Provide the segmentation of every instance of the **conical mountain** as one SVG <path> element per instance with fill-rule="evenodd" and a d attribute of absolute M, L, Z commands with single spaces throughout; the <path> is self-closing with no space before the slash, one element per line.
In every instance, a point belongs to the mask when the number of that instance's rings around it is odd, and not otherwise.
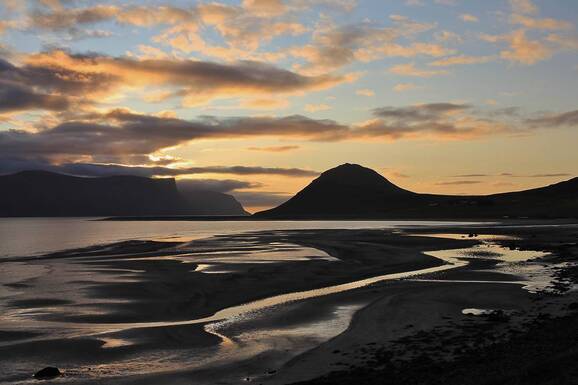
<path fill-rule="evenodd" d="M 257 216 L 278 217 L 353 217 L 357 216 L 361 217 L 376 216 L 376 210 L 382 212 L 384 208 L 406 202 L 417 195 L 412 192 L 403 189 L 395 185 L 374 170 L 355 164 L 346 163 L 324 172 L 307 186 L 288 201 L 277 207 L 257 214 Z"/>

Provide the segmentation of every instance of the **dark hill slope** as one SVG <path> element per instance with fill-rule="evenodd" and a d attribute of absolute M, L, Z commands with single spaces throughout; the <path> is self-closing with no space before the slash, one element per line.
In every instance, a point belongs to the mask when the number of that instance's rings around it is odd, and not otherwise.
<path fill-rule="evenodd" d="M 578 218 L 578 178 L 545 187 L 523 191 L 481 196 L 458 196 L 415 193 L 399 188 L 374 171 L 358 165 L 345 164 L 325 172 L 288 201 L 275 208 L 257 213 L 254 217 L 261 218 L 307 219 L 345 219 L 349 218 L 370 219 L 430 219 L 527 217 L 540 218 Z"/>
<path fill-rule="evenodd" d="M 117 176 L 93 178 L 72 176 L 43 171 L 25 171 L 10 175 L 0 176 L 0 216 L 9 217 L 36 216 L 40 217 L 53 216 L 121 216 L 170 215 L 198 215 L 210 213 L 212 205 L 209 196 L 205 194 L 202 204 L 197 205 L 192 198 L 183 196 L 178 190 L 174 179 L 156 179 L 134 176 Z M 245 212 L 241 209 L 230 213 L 229 215 L 241 215 Z M 219 204 L 220 213 L 224 212 Z"/>
<path fill-rule="evenodd" d="M 258 213 L 257 216 L 269 216 L 308 217 L 325 216 L 330 217 L 371 216 L 386 209 L 395 207 L 400 204 L 412 201 L 417 194 L 401 189 L 373 170 L 354 164 L 344 164 L 323 173 L 306 187 L 289 200 L 276 208 L 268 211 Z"/>

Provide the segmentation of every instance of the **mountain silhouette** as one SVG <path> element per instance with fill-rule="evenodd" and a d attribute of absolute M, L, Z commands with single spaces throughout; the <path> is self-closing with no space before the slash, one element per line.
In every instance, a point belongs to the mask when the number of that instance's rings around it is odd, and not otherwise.
<path fill-rule="evenodd" d="M 531 217 L 538 218 L 559 218 L 578 217 L 578 178 L 545 187 L 524 191 L 487 195 L 459 196 L 415 193 L 398 187 L 373 170 L 354 164 L 347 163 L 326 171 L 286 202 L 275 208 L 254 214 L 255 218 L 289 219 L 423 219 Z"/>
<path fill-rule="evenodd" d="M 230 195 L 220 193 L 203 191 L 184 194 L 180 192 L 174 179 L 157 179 L 135 176 L 79 177 L 44 171 L 23 171 L 15 174 L 0 176 L 0 216 L 8 217 L 85 216 L 140 216 L 163 215 L 246 215 L 241 205 Z"/>

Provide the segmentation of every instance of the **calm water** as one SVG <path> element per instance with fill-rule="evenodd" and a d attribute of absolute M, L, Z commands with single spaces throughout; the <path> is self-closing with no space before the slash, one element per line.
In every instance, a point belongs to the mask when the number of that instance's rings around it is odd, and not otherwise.
<path fill-rule="evenodd" d="M 136 239 L 159 240 L 197 239 L 222 234 L 228 234 L 251 231 L 310 229 L 334 229 L 389 228 L 411 226 L 467 225 L 473 223 L 461 222 L 414 221 L 238 221 L 206 221 L 202 222 L 184 221 L 98 221 L 93 218 L 0 218 L 0 257 L 29 256 L 63 250 Z"/>

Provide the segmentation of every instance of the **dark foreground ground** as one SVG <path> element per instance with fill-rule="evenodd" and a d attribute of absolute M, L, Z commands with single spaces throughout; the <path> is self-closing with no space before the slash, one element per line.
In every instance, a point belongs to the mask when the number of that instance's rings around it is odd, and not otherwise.
<path fill-rule="evenodd" d="M 451 385 L 506 384 L 510 385 L 527 384 L 553 385 L 570 384 L 578 384 L 578 312 L 569 316 L 553 319 L 547 318 L 534 322 L 528 331 L 517 336 L 506 342 L 496 343 L 484 348 L 467 350 L 457 360 L 446 362 L 437 362 L 430 357 L 436 352 L 424 352 L 418 358 L 400 363 L 391 362 L 391 353 L 385 350 L 379 350 L 372 359 L 369 365 L 336 372 L 315 380 L 297 383 L 301 385 L 330 384 L 334 385 L 345 384 L 437 384 Z M 484 330 L 478 330 L 474 334 L 484 338 Z M 578 308 L 578 304 L 574 304 L 573 309 Z"/>
<path fill-rule="evenodd" d="M 548 259 L 551 263 L 560 262 L 567 264 L 556 273 L 558 282 L 547 291 L 536 293 L 533 299 L 535 309 L 542 309 L 515 326 L 508 315 L 478 317 L 459 323 L 449 321 L 451 328 L 459 329 L 458 335 L 437 328 L 398 340 L 397 345 L 375 343 L 376 348 L 366 345 L 358 350 L 364 359 L 362 364 L 344 364 L 345 368 L 312 380 L 292 383 L 295 385 L 347 384 L 462 385 L 553 385 L 578 384 L 578 305 L 576 291 L 571 286 L 578 284 L 578 249 L 577 244 L 578 234 L 575 230 L 550 228 L 537 229 L 531 228 L 504 229 L 492 232 L 521 236 L 520 240 L 502 241 L 512 248 L 542 250 L 553 253 Z"/>

